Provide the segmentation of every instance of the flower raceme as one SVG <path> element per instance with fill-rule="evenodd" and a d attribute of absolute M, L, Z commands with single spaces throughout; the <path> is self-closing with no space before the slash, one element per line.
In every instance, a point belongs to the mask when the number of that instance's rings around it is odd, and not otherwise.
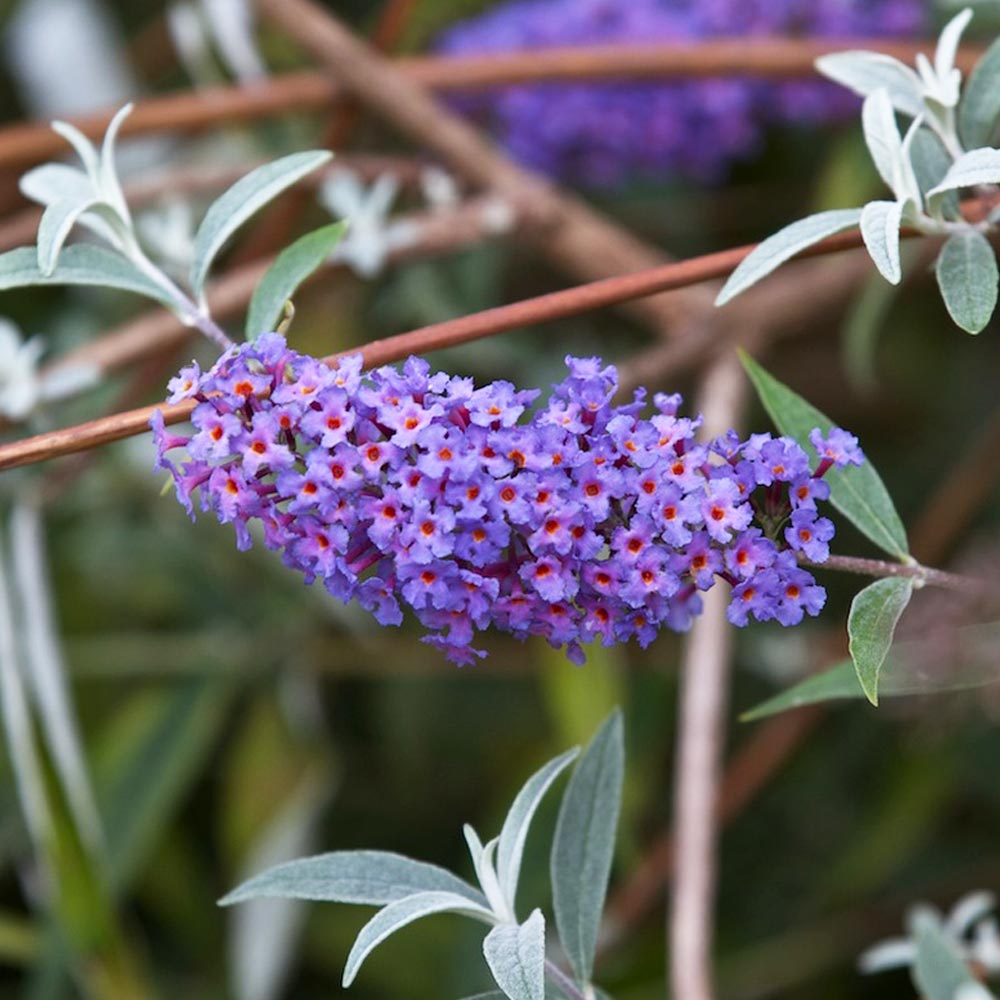
<path fill-rule="evenodd" d="M 811 436 L 820 461 L 814 470 L 805 451 L 791 439 L 756 433 L 744 441 L 733 431 L 705 444 L 694 440 L 700 420 L 679 416 L 680 396 L 655 394 L 653 416 L 643 417 L 645 392 L 626 405 L 612 405 L 618 376 L 598 359 L 567 358 L 568 374 L 543 405 L 526 414 L 539 395 L 500 381 L 476 389 L 471 379 L 434 373 L 418 358 L 363 374 L 360 355 L 342 360 L 335 369 L 290 349 L 279 334 L 228 350 L 207 373 L 193 363 L 170 383 L 171 402 L 195 398 L 191 436 L 169 432 L 158 410 L 153 420 L 159 467 L 172 474 L 179 500 L 193 517 L 196 491 L 201 509 L 234 526 L 241 549 L 252 545 L 251 522 L 258 522 L 262 540 L 311 583 L 317 579 L 340 601 L 356 600 L 382 624 L 399 625 L 408 606 L 430 634 L 423 638 L 462 665 L 486 654 L 473 647 L 474 634 L 492 625 L 519 638 L 537 634 L 582 663 L 582 645 L 599 639 L 606 646 L 635 638 L 644 648 L 663 627 L 682 632 L 701 609 L 700 594 L 721 579 L 732 585 L 729 620 L 737 625 L 772 619 L 791 626 L 822 609 L 826 594 L 796 557 L 824 561 L 834 527 L 816 508 L 830 493 L 822 477 L 829 468 L 863 461 L 855 438 L 841 430 Z"/>

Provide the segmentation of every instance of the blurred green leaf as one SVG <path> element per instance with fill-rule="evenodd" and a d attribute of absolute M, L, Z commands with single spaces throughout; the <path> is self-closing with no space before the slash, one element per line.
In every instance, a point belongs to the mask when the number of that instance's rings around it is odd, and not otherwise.
<path fill-rule="evenodd" d="M 853 466 L 843 469 L 830 469 L 826 476 L 830 489 L 831 503 L 865 535 L 881 548 L 900 559 L 908 557 L 908 546 L 905 530 L 893 503 L 879 475 L 867 459 L 861 466 Z M 771 375 L 750 356 L 741 351 L 741 359 L 763 405 L 780 431 L 794 438 L 808 453 L 816 454 L 809 440 L 809 432 L 817 427 L 826 434 L 834 424 L 828 417 Z"/>
<path fill-rule="evenodd" d="M 136 875 L 189 788 L 198 777 L 224 721 L 231 691 L 228 685 L 212 680 L 194 679 L 160 690 L 146 690 L 129 700 L 116 719 L 107 724 L 97 760 L 98 795 L 106 825 L 112 884 L 117 891 L 123 890 Z"/>
<path fill-rule="evenodd" d="M 560 941 L 579 980 L 587 983 L 591 977 L 599 927 L 614 853 L 624 776 L 624 743 L 622 714 L 616 709 L 596 734 L 576 766 L 562 800 L 551 852 L 551 874 L 554 913 Z"/>
<path fill-rule="evenodd" d="M 994 42 L 980 59 L 964 84 L 958 110 L 958 126 L 963 145 L 968 149 L 992 145 L 1000 116 L 1000 39 Z"/>
<path fill-rule="evenodd" d="M 262 334 L 276 329 L 286 302 L 291 298 L 303 281 L 322 266 L 341 239 L 348 226 L 346 220 L 325 226 L 303 236 L 282 251 L 257 285 L 252 296 L 246 319 L 245 332 L 247 340 L 254 341 Z"/>
<path fill-rule="evenodd" d="M 888 577 L 874 582 L 854 596 L 848 618 L 849 649 L 862 687 L 870 702 L 877 707 L 879 674 L 892 642 L 896 626 L 913 593 L 913 579 Z"/>
<path fill-rule="evenodd" d="M 968 984 L 979 987 L 965 963 L 956 944 L 948 935 L 936 916 L 926 912 L 918 912 L 911 918 L 912 931 L 917 950 L 916 959 L 911 971 L 914 984 L 927 1000 L 954 1000 L 959 989 Z"/>

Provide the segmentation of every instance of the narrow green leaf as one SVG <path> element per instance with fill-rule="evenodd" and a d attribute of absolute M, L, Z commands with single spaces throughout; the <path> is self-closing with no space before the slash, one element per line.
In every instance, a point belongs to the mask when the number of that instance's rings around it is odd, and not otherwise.
<path fill-rule="evenodd" d="M 39 270 L 36 248 L 23 247 L 0 254 L 0 291 L 21 287 L 44 285 L 84 285 L 113 288 L 136 293 L 155 300 L 169 307 L 173 303 L 166 292 L 128 261 L 114 252 L 95 245 L 79 244 L 65 249 L 60 256 L 59 262 L 50 275 Z"/>
<path fill-rule="evenodd" d="M 740 715 L 740 721 L 745 722 L 755 721 L 799 707 L 831 700 L 864 698 L 865 694 L 859 683 L 853 662 L 847 659 L 826 670 L 806 678 L 793 686 L 762 702 Z"/>
<path fill-rule="evenodd" d="M 360 850 L 331 852 L 278 865 L 252 878 L 220 900 L 220 905 L 229 905 L 257 897 L 293 898 L 367 905 L 385 905 L 416 894 L 434 892 L 464 897 L 466 901 L 481 906 L 486 906 L 486 898 L 470 885 L 443 868 L 385 851 Z"/>
<path fill-rule="evenodd" d="M 927 127 L 921 127 L 914 133 L 910 147 L 910 160 L 920 193 L 924 197 L 943 180 L 951 166 L 952 160 L 939 137 Z M 959 213 L 959 200 L 957 192 L 951 191 L 936 201 L 946 219 L 956 219 Z"/>
<path fill-rule="evenodd" d="M 936 277 L 947 309 L 954 322 L 962 329 L 972 334 L 979 333 L 988 323 L 996 306 L 998 291 L 998 270 L 994 250 L 985 236 L 969 228 L 968 232 L 953 234 L 943 246 L 936 262 Z"/>
<path fill-rule="evenodd" d="M 882 179 L 898 198 L 897 182 L 901 174 L 902 152 L 902 138 L 899 132 L 894 111 L 888 91 L 884 88 L 880 88 L 865 99 L 862 110 L 862 121 L 864 138 L 874 165 Z"/>
<path fill-rule="evenodd" d="M 876 581 L 858 593 L 853 599 L 848 618 L 849 650 L 861 685 L 872 704 L 877 706 L 879 674 L 891 645 L 896 626 L 912 595 L 914 581 L 909 578 L 890 577 Z"/>
<path fill-rule="evenodd" d="M 880 698 L 932 694 L 968 690 L 997 683 L 1000 679 L 1000 670 L 994 652 L 1000 637 L 1000 624 L 989 623 L 963 627 L 954 631 L 948 659 L 942 660 L 924 640 L 912 639 L 894 643 L 880 671 L 878 688 Z M 740 717 L 744 721 L 755 720 L 801 706 L 834 699 L 862 699 L 866 696 L 858 680 L 853 661 L 847 658 L 820 673 L 809 677 L 756 706 Z"/>
<path fill-rule="evenodd" d="M 193 259 L 190 275 L 191 286 L 196 295 L 201 296 L 208 272 L 214 259 L 231 235 L 254 214 L 290 186 L 331 159 L 332 154 L 327 151 L 309 151 L 290 155 L 257 168 L 235 183 L 210 206 L 195 236 Z"/>
<path fill-rule="evenodd" d="M 579 754 L 579 749 L 572 749 L 549 762 L 531 777 L 518 793 L 505 819 L 500 835 L 497 856 L 497 874 L 500 889 L 513 910 L 522 857 L 530 824 L 543 797 L 559 775 Z"/>
<path fill-rule="evenodd" d="M 982 184 L 1000 184 L 1000 149 L 988 148 L 978 148 L 965 153 L 954 162 L 941 182 L 929 192 L 929 196 L 933 197 L 951 190 L 976 186 Z"/>
<path fill-rule="evenodd" d="M 886 280 L 892 284 L 898 284 L 901 280 L 900 245 L 900 227 L 902 215 L 902 204 L 897 201 L 873 201 L 864 206 L 860 222 L 861 233 L 867 250 L 879 271 Z"/>
<path fill-rule="evenodd" d="M 916 117 L 923 113 L 922 86 L 920 77 L 908 66 L 888 55 L 861 50 L 851 50 L 821 56 L 814 64 L 821 74 L 853 91 L 860 96 L 866 97 L 881 88 L 886 89 L 895 108 L 912 117 Z"/>
<path fill-rule="evenodd" d="M 855 227 L 860 221 L 861 209 L 840 209 L 818 213 L 792 223 L 761 242 L 738 266 L 729 277 L 715 300 L 715 306 L 722 306 L 775 270 L 782 264 L 810 246 L 841 231 Z"/>
<path fill-rule="evenodd" d="M 826 477 L 830 487 L 832 504 L 864 534 L 883 550 L 900 559 L 908 557 L 908 545 L 904 527 L 880 476 L 868 460 L 860 466 L 829 470 Z M 780 431 L 794 438 L 810 453 L 815 453 L 808 439 L 809 431 L 818 427 L 824 434 L 833 426 L 832 421 L 800 396 L 772 376 L 752 358 L 741 352 L 741 359 L 763 405 Z"/>
<path fill-rule="evenodd" d="M 997 39 L 989 48 L 976 65 L 965 84 L 958 108 L 958 126 L 963 145 L 967 148 L 980 148 L 994 145 L 1000 113 L 1000 39 Z"/>
<path fill-rule="evenodd" d="M 470 917 L 488 924 L 493 923 L 494 917 L 490 910 L 472 903 L 466 897 L 447 892 L 422 892 L 396 901 L 385 906 L 362 928 L 353 945 L 346 961 L 342 981 L 343 988 L 350 987 L 367 956 L 383 941 L 397 931 L 411 923 L 426 916 L 448 912 Z"/>
<path fill-rule="evenodd" d="M 42 215 L 37 236 L 37 259 L 39 270 L 47 277 L 51 276 L 57 264 L 59 254 L 72 228 L 82 214 L 99 204 L 98 198 L 90 197 L 79 201 L 69 200 L 59 200 L 48 206 Z"/>
<path fill-rule="evenodd" d="M 130 700 L 106 728 L 105 738 L 99 749 L 96 774 L 98 798 L 106 825 L 111 887 L 120 893 L 128 886 L 158 842 L 210 754 L 219 730 L 225 720 L 230 691 L 227 685 L 195 678 L 164 691 L 147 691 Z"/>
<path fill-rule="evenodd" d="M 956 944 L 948 935 L 938 919 L 928 913 L 918 913 L 912 920 L 912 932 L 917 950 L 916 958 L 911 970 L 914 985 L 927 1000 L 954 1000 L 958 991 L 968 984 L 978 985 L 966 965 Z"/>
<path fill-rule="evenodd" d="M 497 984 L 509 1000 L 545 1000 L 545 923 L 541 911 L 536 909 L 522 925 L 505 924 L 494 927 L 485 938 L 483 944 L 484 956 Z"/>
<path fill-rule="evenodd" d="M 263 333 L 274 330 L 280 318 L 286 301 L 291 298 L 302 282 L 323 264 L 342 237 L 347 227 L 347 222 L 342 221 L 325 226 L 301 237 L 280 253 L 255 289 L 248 310 L 245 329 L 246 339 L 252 342 Z"/>
<path fill-rule="evenodd" d="M 617 824 L 620 811 L 624 771 L 623 723 L 620 710 L 615 710 L 603 724 L 577 764 L 562 800 L 551 853 L 551 876 L 556 926 L 566 954 L 579 980 L 586 983 L 591 977 L 597 939 L 613 857 Z"/>

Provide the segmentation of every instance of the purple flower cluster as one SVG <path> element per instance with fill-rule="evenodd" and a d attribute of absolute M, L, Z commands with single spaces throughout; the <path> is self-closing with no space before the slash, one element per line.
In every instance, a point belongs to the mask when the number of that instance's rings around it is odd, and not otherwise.
<path fill-rule="evenodd" d="M 677 172 L 705 181 L 719 180 L 732 161 L 749 156 L 759 147 L 765 127 L 774 123 L 818 123 L 850 115 L 858 103 L 846 90 L 821 81 L 764 81 L 720 79 L 524 84 L 463 97 L 458 106 L 487 124 L 516 159 L 550 176 L 598 187 L 637 177 Z M 459 23 L 442 36 L 437 46 L 444 54 L 469 55 L 594 44 L 635 44 L 706 39 L 716 36 L 900 37 L 919 33 L 928 18 L 923 0 L 629 0 L 509 0 L 479 17 Z"/>
<path fill-rule="evenodd" d="M 192 436 L 167 431 L 159 410 L 153 420 L 159 466 L 172 474 L 180 501 L 193 516 L 196 489 L 202 509 L 235 526 L 239 547 L 251 546 L 250 521 L 259 521 L 263 541 L 311 583 L 318 578 L 340 601 L 356 600 L 384 624 L 399 625 L 406 605 L 431 633 L 424 638 L 461 664 L 485 654 L 472 648 L 474 633 L 491 625 L 521 638 L 539 634 L 580 662 L 583 643 L 600 640 L 605 646 L 635 638 L 644 648 L 662 627 L 683 631 L 701 608 L 700 594 L 721 578 L 733 586 L 728 618 L 736 625 L 770 618 L 790 626 L 821 609 L 826 595 L 796 557 L 825 561 L 834 526 L 816 510 L 830 490 L 821 477 L 828 468 L 862 461 L 855 438 L 842 431 L 813 436 L 818 465 L 792 440 L 759 433 L 742 442 L 735 431 L 706 444 L 694 440 L 699 421 L 678 415 L 680 396 L 656 394 L 652 417 L 643 418 L 644 392 L 629 405 L 612 405 L 617 373 L 596 359 L 567 359 L 569 375 L 528 419 L 521 419 L 539 394 L 499 381 L 477 389 L 471 379 L 432 373 L 419 358 L 362 375 L 360 357 L 347 358 L 335 369 L 290 349 L 281 335 L 267 334 L 252 345 L 235 346 L 204 374 L 194 363 L 170 383 L 171 402 L 194 397 Z"/>

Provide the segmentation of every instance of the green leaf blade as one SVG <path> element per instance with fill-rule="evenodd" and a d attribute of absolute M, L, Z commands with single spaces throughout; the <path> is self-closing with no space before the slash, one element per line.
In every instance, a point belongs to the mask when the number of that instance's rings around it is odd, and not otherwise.
<path fill-rule="evenodd" d="M 544 964 L 545 958 L 545 923 L 541 912 L 537 908 L 522 925 L 505 924 L 494 927 L 484 939 L 483 946 L 484 957 L 497 984 L 509 1000 L 545 1000 Z"/>
<path fill-rule="evenodd" d="M 896 626 L 912 595 L 914 581 L 909 578 L 889 577 L 874 582 L 857 594 L 852 602 L 848 618 L 849 651 L 862 687 L 870 702 L 877 707 L 879 674 L 892 642 Z"/>
<path fill-rule="evenodd" d="M 624 739 L 621 713 L 617 709 L 603 724 L 578 762 L 562 800 L 551 853 L 551 875 L 555 918 L 560 940 L 579 981 L 588 982 L 591 977 L 599 927 L 613 858 L 624 776 Z"/>
<path fill-rule="evenodd" d="M 881 478 L 869 461 L 861 465 L 829 470 L 826 477 L 830 487 L 830 502 L 875 544 L 896 558 L 907 559 L 909 552 L 905 529 Z M 775 378 L 745 353 L 741 353 L 742 362 L 765 409 L 781 432 L 795 439 L 810 453 L 814 451 L 808 439 L 811 430 L 817 427 L 826 434 L 834 424 L 829 418 Z"/>
<path fill-rule="evenodd" d="M 828 237 L 859 224 L 862 209 L 839 209 L 818 213 L 797 221 L 785 227 L 763 241 L 743 260 L 731 274 L 716 298 L 715 306 L 722 306 L 771 273 L 784 263 L 802 251 Z"/>
<path fill-rule="evenodd" d="M 174 304 L 168 294 L 154 282 L 125 259 L 112 251 L 91 244 L 78 244 L 66 248 L 60 255 L 58 264 L 50 274 L 45 274 L 38 266 L 37 250 L 33 247 L 23 247 L 0 254 L 0 291 L 21 287 L 48 285 L 71 285 L 105 287 L 137 293 L 169 307 Z"/>
<path fill-rule="evenodd" d="M 190 284 L 196 295 L 201 297 L 211 264 L 230 236 L 247 220 L 286 189 L 331 159 L 332 154 L 327 151 L 308 151 L 290 155 L 257 168 L 239 180 L 226 191 L 210 206 L 195 235 L 193 260 L 190 275 Z"/>
<path fill-rule="evenodd" d="M 911 974 L 915 986 L 927 1000 L 954 1000 L 960 991 L 966 991 L 969 986 L 982 988 L 972 975 L 954 942 L 933 914 L 917 912 L 912 921 L 912 932 L 917 951 Z"/>
<path fill-rule="evenodd" d="M 900 228 L 902 216 L 902 204 L 897 201 L 873 201 L 864 206 L 860 222 L 862 237 L 869 254 L 882 276 L 891 284 L 899 284 L 902 275 L 900 256 Z"/>
<path fill-rule="evenodd" d="M 344 988 L 350 986 L 368 955 L 381 943 L 398 930 L 419 919 L 440 913 L 454 913 L 489 923 L 493 922 L 493 914 L 489 909 L 477 906 L 462 896 L 446 892 L 423 892 L 403 898 L 382 908 L 360 931 L 346 961 L 342 982 Z"/>
<path fill-rule="evenodd" d="M 958 126 L 963 145 L 967 148 L 979 148 L 994 145 L 993 141 L 1000 123 L 1000 38 L 989 47 L 976 66 L 965 84 L 958 110 Z"/>
<path fill-rule="evenodd" d="M 279 254 L 254 291 L 247 314 L 245 332 L 247 340 L 252 342 L 264 333 L 274 330 L 281 316 L 285 303 L 305 280 L 322 265 L 342 238 L 348 224 L 343 221 L 328 225 L 307 234 L 294 242 Z"/>
<path fill-rule="evenodd" d="M 390 852 L 362 850 L 331 852 L 282 864 L 254 876 L 220 900 L 220 905 L 229 905 L 253 898 L 291 898 L 365 905 L 385 905 L 419 893 L 435 892 L 464 897 L 466 901 L 481 906 L 486 906 L 486 898 L 470 885 L 443 868 Z"/>
<path fill-rule="evenodd" d="M 941 293 L 950 316 L 959 327 L 970 334 L 978 334 L 987 325 L 996 307 L 998 292 L 998 270 L 995 253 L 989 241 L 981 233 L 971 230 L 954 234 L 944 243 L 937 260 L 935 271 Z"/>
<path fill-rule="evenodd" d="M 521 862 L 530 824 L 543 797 L 559 775 L 579 754 L 579 749 L 572 749 L 549 762 L 528 779 L 516 797 L 504 822 L 500 835 L 497 856 L 497 874 L 501 890 L 513 908 Z"/>

